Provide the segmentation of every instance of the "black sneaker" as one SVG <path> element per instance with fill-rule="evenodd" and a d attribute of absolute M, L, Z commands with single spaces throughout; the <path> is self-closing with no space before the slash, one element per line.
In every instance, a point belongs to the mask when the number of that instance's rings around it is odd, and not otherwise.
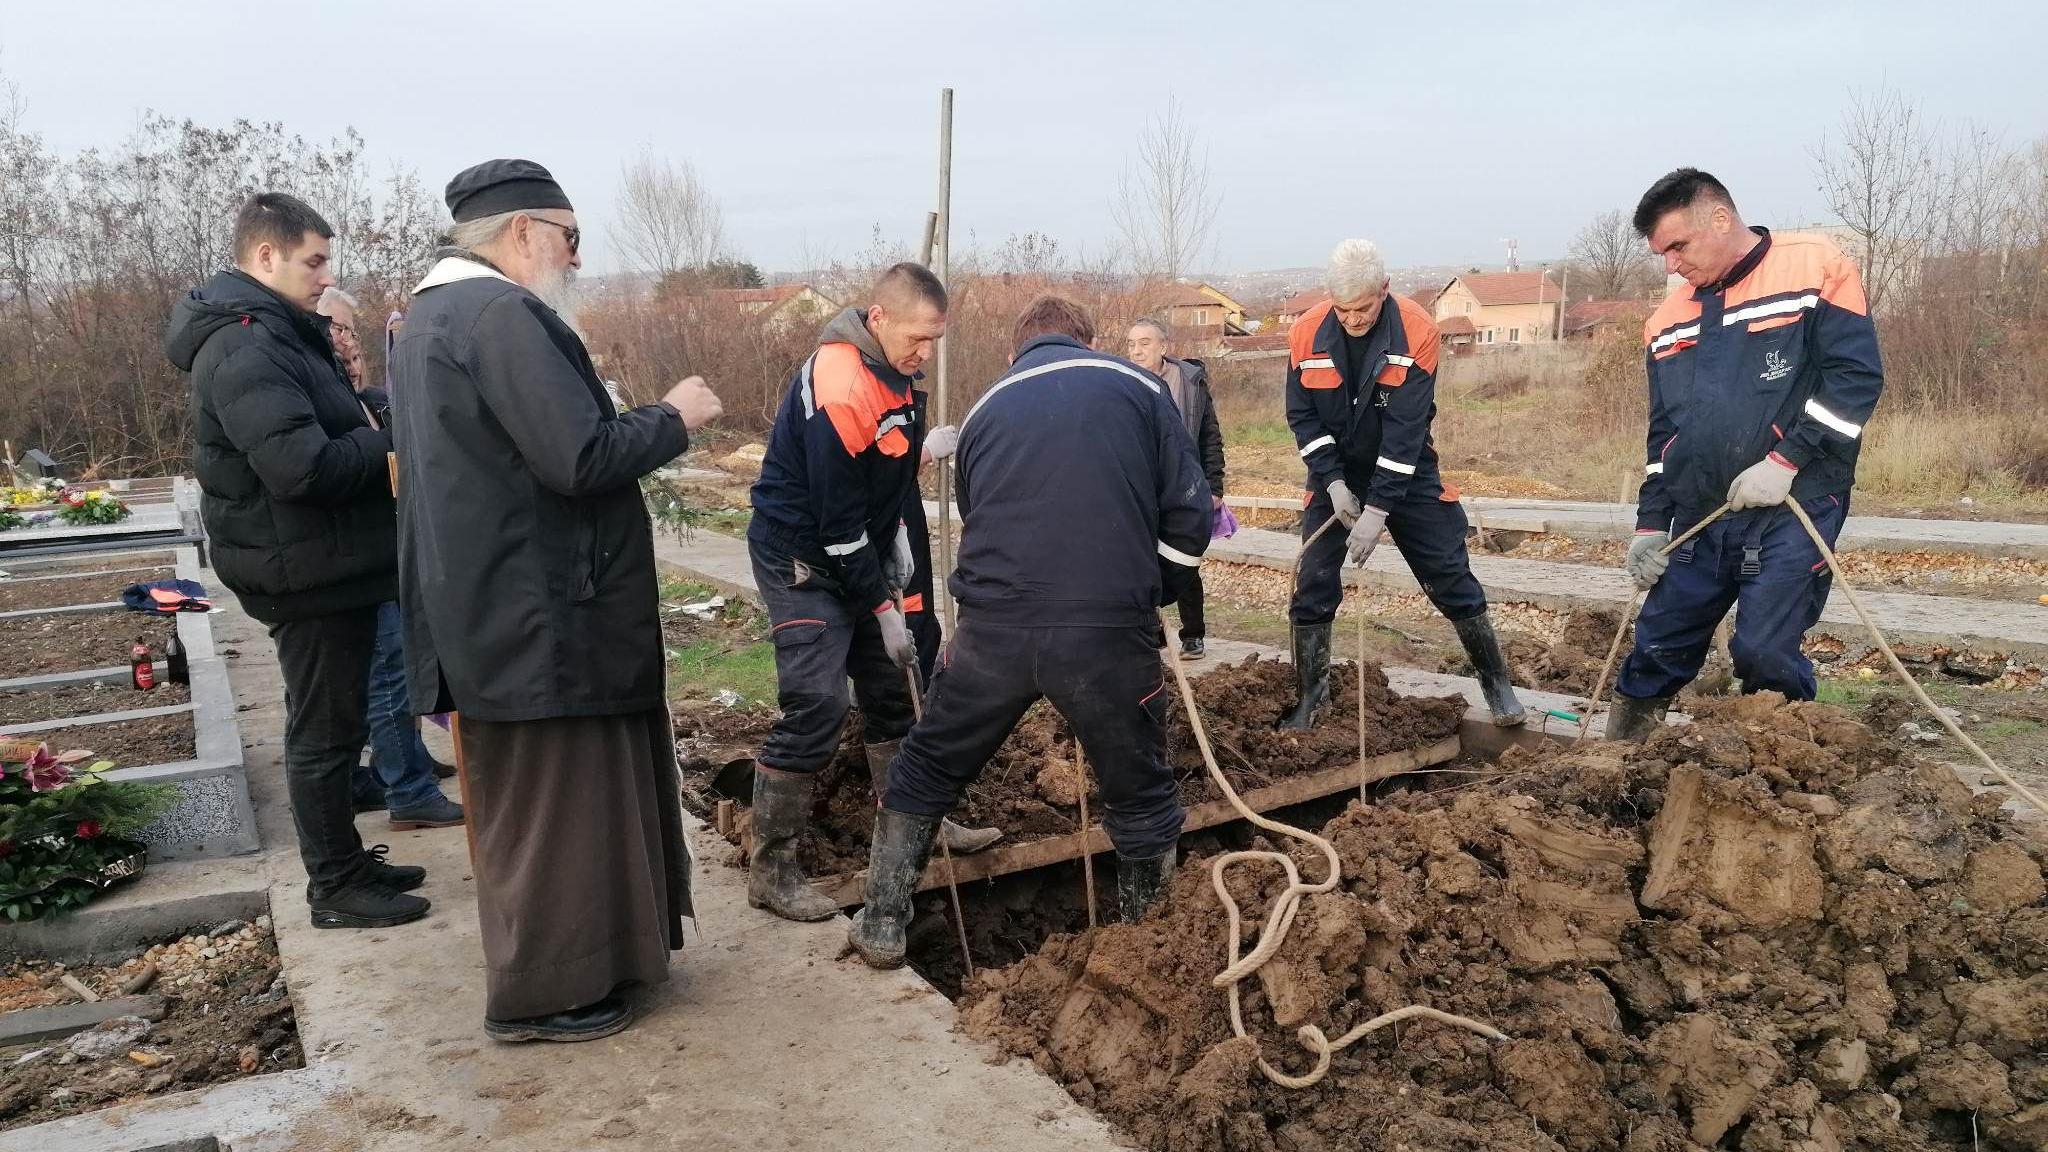
<path fill-rule="evenodd" d="M 1185 661 L 1193 661 L 1202 659 L 1205 655 L 1205 642 L 1203 638 L 1194 637 L 1192 638 L 1183 638 L 1181 659 Z"/>
<path fill-rule="evenodd" d="M 312 925 L 316 928 L 387 928 L 415 921 L 425 916 L 431 903 L 423 898 L 397 892 L 366 877 L 326 897 L 310 901 Z"/>
<path fill-rule="evenodd" d="M 485 1033 L 492 1039 L 509 1043 L 536 1041 L 579 1042 L 599 1039 L 623 1031 L 633 1020 L 630 998 L 623 991 L 616 991 L 592 1005 L 539 1017 L 504 1021 L 485 1019 Z"/>
<path fill-rule="evenodd" d="M 387 845 L 378 844 L 366 850 L 368 879 L 396 892 L 407 892 L 422 886 L 426 877 L 426 871 L 423 867 L 391 865 L 385 861 L 389 850 Z"/>

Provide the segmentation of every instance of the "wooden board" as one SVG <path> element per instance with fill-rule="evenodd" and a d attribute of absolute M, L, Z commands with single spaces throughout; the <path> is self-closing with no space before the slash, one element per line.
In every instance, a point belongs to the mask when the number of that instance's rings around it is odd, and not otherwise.
<path fill-rule="evenodd" d="M 1356 789 L 1372 782 L 1451 761 L 1460 754 L 1460 738 L 1452 736 L 1433 744 L 1370 758 L 1362 767 L 1356 764 L 1291 778 L 1242 794 L 1245 805 L 1262 814 L 1299 803 Z M 1028 870 L 1113 850 L 1106 833 L 1098 823 L 1087 831 L 998 846 L 978 854 L 953 856 L 954 879 L 961 883 Z M 814 880 L 813 885 L 846 907 L 862 903 L 866 871 L 862 871 Z M 1218 799 L 1188 809 L 1183 832 L 1192 832 L 1242 819 L 1227 800 Z M 943 888 L 947 882 L 944 859 L 935 854 L 920 882 L 919 891 Z"/>

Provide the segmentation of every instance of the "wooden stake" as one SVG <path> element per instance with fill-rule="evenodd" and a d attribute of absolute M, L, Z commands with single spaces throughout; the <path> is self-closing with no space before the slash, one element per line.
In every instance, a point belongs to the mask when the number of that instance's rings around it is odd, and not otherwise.
<path fill-rule="evenodd" d="M 1088 783 L 1084 750 L 1080 748 L 1077 741 L 1075 771 L 1080 820 L 1079 831 L 1084 843 L 1089 829 L 1089 816 L 1087 799 Z M 1088 926 L 1092 929 L 1098 925 L 1097 904 L 1091 853 L 1084 850 L 1081 857 L 1083 866 L 1085 900 Z"/>
<path fill-rule="evenodd" d="M 952 149 L 954 92 L 950 87 L 941 90 L 938 208 L 934 230 L 934 272 L 943 286 L 949 283 Z M 951 596 L 948 582 L 953 566 L 954 549 L 951 530 L 952 484 L 950 460 L 940 460 L 937 474 L 940 509 L 939 538 L 940 565 L 934 576 L 934 594 L 940 601 L 946 633 L 950 635 L 956 627 L 956 609 Z M 936 354 L 933 426 L 945 426 L 949 415 L 949 341 L 942 336 L 937 344 Z"/>

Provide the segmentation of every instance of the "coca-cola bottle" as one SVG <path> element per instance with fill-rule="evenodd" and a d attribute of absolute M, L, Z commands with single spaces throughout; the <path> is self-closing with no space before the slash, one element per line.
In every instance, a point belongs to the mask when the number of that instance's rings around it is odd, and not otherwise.
<path fill-rule="evenodd" d="M 147 642 L 139 638 L 131 648 L 131 685 L 138 690 L 151 690 L 156 686 L 151 649 Z"/>

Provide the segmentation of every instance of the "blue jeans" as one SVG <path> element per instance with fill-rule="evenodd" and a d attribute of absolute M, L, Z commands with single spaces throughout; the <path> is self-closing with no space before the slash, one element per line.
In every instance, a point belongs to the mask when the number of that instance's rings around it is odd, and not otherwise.
<path fill-rule="evenodd" d="M 357 791 L 372 793 L 381 787 L 388 809 L 395 811 L 417 806 L 441 796 L 431 759 L 409 710 L 400 607 L 395 601 L 378 605 L 376 641 L 368 678 L 368 719 L 372 757 L 369 768 L 357 768 Z"/>

